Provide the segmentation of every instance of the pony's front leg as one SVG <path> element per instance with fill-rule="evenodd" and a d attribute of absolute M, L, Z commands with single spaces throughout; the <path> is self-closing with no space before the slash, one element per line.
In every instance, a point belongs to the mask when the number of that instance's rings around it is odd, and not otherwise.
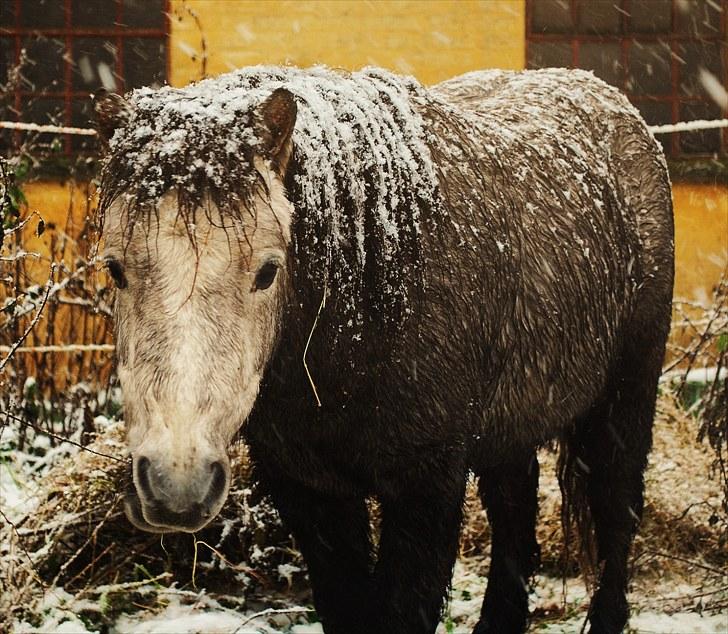
<path fill-rule="evenodd" d="M 378 561 L 375 572 L 380 619 L 377 631 L 389 634 L 432 634 L 436 629 L 440 619 L 458 549 L 466 477 L 465 472 L 449 479 L 447 474 L 440 473 L 427 488 L 414 487 L 404 496 L 381 500 L 382 522 Z"/>
<path fill-rule="evenodd" d="M 373 621 L 376 610 L 373 599 L 372 558 L 369 517 L 364 499 L 347 498 L 341 499 L 323 495 L 294 481 L 266 478 L 261 483 L 269 494 L 284 523 L 295 539 L 307 565 L 316 610 L 327 634 L 373 634 L 379 630 Z"/>

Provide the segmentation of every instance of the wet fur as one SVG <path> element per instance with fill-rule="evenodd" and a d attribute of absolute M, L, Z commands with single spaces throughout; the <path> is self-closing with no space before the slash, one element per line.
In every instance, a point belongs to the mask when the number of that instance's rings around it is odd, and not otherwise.
<path fill-rule="evenodd" d="M 642 509 L 642 476 L 650 443 L 656 389 L 669 323 L 672 282 L 672 211 L 665 162 L 643 123 L 619 93 L 586 74 L 542 73 L 478 73 L 437 86 L 416 105 L 428 133 L 427 142 L 438 173 L 440 205 L 422 206 L 418 240 L 399 257 L 416 259 L 415 274 L 406 279 L 407 304 L 394 302 L 397 319 L 382 313 L 380 268 L 365 266 L 361 338 L 341 336 L 352 306 L 327 280 L 310 227 L 322 220 L 301 203 L 302 160 L 294 145 L 285 183 L 294 210 L 285 286 L 275 322 L 278 334 L 253 410 L 243 428 L 260 485 L 269 493 L 300 546 L 308 565 L 317 609 L 327 632 L 434 632 L 456 555 L 466 477 L 474 470 L 493 530 L 492 564 L 478 633 L 523 631 L 527 621 L 527 584 L 539 560 L 535 532 L 538 445 L 558 437 L 565 441 L 561 473 L 567 508 L 580 518 L 585 535 L 594 525 L 601 576 L 590 614 L 593 632 L 620 632 L 626 621 L 627 553 Z M 382 508 L 382 530 L 375 560 L 365 499 L 376 495 Z M 306 361 L 322 404 L 318 405 L 302 361 L 308 340 Z M 390 262 L 389 274 L 414 262 Z M 367 258 L 382 257 L 374 240 Z"/>
<path fill-rule="evenodd" d="M 597 507 L 604 544 L 597 565 L 619 552 L 596 596 L 592 619 L 593 632 L 620 632 L 626 619 L 626 555 L 642 506 L 642 473 L 646 462 L 657 382 L 669 323 L 672 276 L 672 221 L 669 185 L 660 152 L 639 118 L 622 114 L 608 124 L 602 111 L 591 122 L 568 99 L 568 84 L 553 95 L 534 78 L 531 93 L 479 85 L 476 77 L 461 100 L 445 85 L 438 90 L 454 105 L 436 103 L 424 113 L 436 134 L 432 154 L 446 163 L 440 181 L 447 211 L 464 231 L 433 221 L 423 235 L 424 289 L 402 335 L 395 339 L 378 337 L 376 314 L 369 317 L 373 341 L 356 351 L 335 346 L 336 306 L 326 306 L 307 356 L 323 406 L 318 408 L 299 359 L 321 298 L 314 271 L 307 271 L 283 320 L 287 326 L 245 430 L 262 484 L 268 487 L 310 562 L 328 552 L 334 561 L 313 563 L 311 574 L 319 611 L 332 632 L 422 632 L 434 630 L 456 551 L 464 482 L 469 468 L 481 477 L 481 491 L 494 531 L 494 558 L 479 632 L 521 631 L 528 615 L 525 586 L 539 558 L 534 531 L 538 469 L 534 449 L 551 438 L 563 437 L 562 479 L 567 513 L 579 518 L 585 546 L 592 528 L 589 500 Z M 588 192 L 581 195 L 574 184 L 572 156 L 558 147 L 558 130 L 575 112 L 580 115 Z M 383 502 L 384 525 L 378 563 L 374 564 L 366 538 L 363 498 L 374 494 Z M 489 154 L 482 146 L 510 118 L 517 132 L 505 153 Z M 483 119 L 482 138 L 457 115 L 457 102 L 470 102 Z M 542 138 L 518 138 L 518 117 L 542 116 Z M 624 98 L 583 76 L 577 78 L 602 98 L 620 101 Z M 548 142 L 566 162 L 540 164 L 539 147 Z M 518 112 L 519 99 L 535 101 L 540 112 Z M 369 605 L 362 591 L 376 594 L 377 607 L 364 611 L 354 606 Z M 460 163 L 451 163 L 453 145 L 462 151 Z M 523 185 L 513 185 L 520 169 L 528 175 Z M 604 208 L 595 208 L 591 197 L 602 199 Z M 294 203 L 296 182 L 288 180 Z"/>

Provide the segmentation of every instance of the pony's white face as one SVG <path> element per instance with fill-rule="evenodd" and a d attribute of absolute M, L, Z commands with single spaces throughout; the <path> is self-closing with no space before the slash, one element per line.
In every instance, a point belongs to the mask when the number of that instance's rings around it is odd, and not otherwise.
<path fill-rule="evenodd" d="M 104 230 L 108 268 L 118 287 L 115 306 L 115 321 L 119 379 L 123 388 L 129 448 L 132 454 L 134 490 L 126 496 L 126 513 L 134 524 L 146 530 L 197 530 L 218 513 L 225 499 L 230 481 L 228 446 L 254 405 L 263 371 L 275 345 L 287 285 L 286 252 L 290 237 L 291 208 L 278 176 L 261 161 L 256 161 L 263 182 L 244 227 L 219 226 L 216 210 L 196 213 L 193 242 L 179 213 L 173 191 L 163 196 L 143 227 L 137 225 L 130 234 L 123 209 L 112 207 L 107 214 Z"/>
<path fill-rule="evenodd" d="M 209 195 L 194 212 L 179 206 L 181 198 L 174 188 L 142 209 L 116 201 L 106 209 L 104 219 L 105 259 L 116 285 L 115 320 L 118 372 L 124 396 L 124 412 L 132 461 L 133 485 L 125 497 L 125 510 L 132 523 L 146 531 L 197 531 L 218 513 L 226 497 L 230 481 L 228 447 L 254 405 L 264 371 L 276 343 L 289 285 L 287 258 L 293 211 L 281 181 L 291 150 L 291 137 L 297 108 L 291 94 L 279 88 L 260 108 L 261 151 L 267 158 L 254 157 L 251 167 L 258 173 L 255 188 L 243 209 L 233 215 L 217 208 Z M 97 104 L 102 135 L 111 115 L 124 111 L 116 95 Z"/>

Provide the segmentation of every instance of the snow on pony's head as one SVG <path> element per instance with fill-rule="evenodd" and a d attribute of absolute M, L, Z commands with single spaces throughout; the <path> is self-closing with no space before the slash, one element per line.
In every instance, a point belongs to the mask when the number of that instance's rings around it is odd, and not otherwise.
<path fill-rule="evenodd" d="M 137 526 L 149 531 L 198 530 L 219 513 L 231 481 L 227 448 L 255 402 L 264 367 L 275 344 L 287 281 L 287 260 L 292 212 L 282 184 L 289 157 L 297 106 L 290 92 L 275 90 L 251 112 L 229 114 L 225 106 L 204 94 L 194 99 L 170 88 L 160 92 L 141 91 L 128 103 L 107 95 L 98 100 L 101 132 L 119 124 L 109 141 L 110 154 L 102 174 L 105 256 L 117 287 L 115 318 L 118 371 L 124 394 L 129 446 L 133 459 L 133 484 L 125 499 L 128 518 Z"/>

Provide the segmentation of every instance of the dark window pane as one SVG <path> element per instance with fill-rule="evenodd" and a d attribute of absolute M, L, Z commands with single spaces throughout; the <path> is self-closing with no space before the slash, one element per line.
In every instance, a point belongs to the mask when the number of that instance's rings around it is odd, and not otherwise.
<path fill-rule="evenodd" d="M 21 9 L 20 22 L 21 27 L 34 28 L 61 28 L 65 26 L 65 14 L 64 3 L 60 0 L 23 0 L 20 5 Z M 0 0 L 4 2 L 8 0 Z"/>
<path fill-rule="evenodd" d="M 164 41 L 157 38 L 129 38 L 124 41 L 124 67 L 125 89 L 129 89 L 144 86 L 161 85 L 165 82 L 166 74 L 166 49 Z"/>
<path fill-rule="evenodd" d="M 705 70 L 722 82 L 724 77 L 721 49 L 724 45 L 718 42 L 691 41 L 678 44 L 678 51 L 680 70 L 680 93 L 689 96 L 705 96 L 705 91 L 702 83 Z"/>
<path fill-rule="evenodd" d="M 680 133 L 680 148 L 682 152 L 693 154 L 711 154 L 719 152 L 721 143 L 720 134 L 720 129 L 711 129 L 686 133 Z M 680 109 L 680 121 L 687 121 L 704 119 L 707 120 L 721 118 L 721 112 L 717 105 L 703 103 L 695 104 L 681 104 Z"/>
<path fill-rule="evenodd" d="M 635 33 L 669 33 L 672 25 L 672 0 L 633 0 L 629 6 L 630 17 L 628 23 L 628 30 Z"/>
<path fill-rule="evenodd" d="M 117 4 L 116 0 L 73 0 L 71 7 L 72 23 L 74 27 L 85 27 L 108 28 L 113 27 L 116 20 L 117 10 Z"/>
<path fill-rule="evenodd" d="M 662 125 L 672 123 L 672 105 L 668 102 L 646 101 L 642 101 L 635 104 L 648 125 Z M 671 134 L 663 134 L 661 135 L 656 135 L 657 140 L 661 143 L 665 154 L 670 154 L 671 146 Z"/>
<path fill-rule="evenodd" d="M 163 29 L 165 18 L 164 9 L 164 0 L 123 0 L 123 16 L 122 20 L 125 25 L 130 27 L 145 28 L 152 28 Z"/>
<path fill-rule="evenodd" d="M 570 44 L 566 43 L 546 42 L 529 42 L 528 47 L 528 68 L 566 67 L 565 68 L 571 67 L 572 57 L 572 50 Z"/>
<path fill-rule="evenodd" d="M 573 24 L 569 0 L 538 0 L 531 3 L 531 30 L 535 33 L 562 33 L 571 31 L 573 28 Z"/>
<path fill-rule="evenodd" d="M 75 127 L 88 128 L 94 127 L 93 111 L 91 98 L 84 98 L 82 99 L 77 99 L 72 102 L 71 113 L 71 125 Z M 91 136 L 72 135 L 71 140 L 72 149 L 76 151 L 85 150 L 92 150 L 96 148 L 96 136 Z"/>
<path fill-rule="evenodd" d="M 622 70 L 620 45 L 616 43 L 588 42 L 581 42 L 579 49 L 579 68 L 591 70 L 599 77 L 605 81 L 617 87 L 622 87 Z"/>
<path fill-rule="evenodd" d="M 65 51 L 65 45 L 62 39 L 49 39 L 42 36 L 26 40 L 23 44 L 25 48 L 27 58 L 21 69 L 21 73 L 24 80 L 24 87 L 32 92 L 55 91 L 64 91 L 64 65 L 63 58 Z"/>
<path fill-rule="evenodd" d="M 64 114 L 65 106 L 64 100 L 60 98 L 45 98 L 33 97 L 24 101 L 22 108 L 21 121 L 26 122 L 35 123 L 41 125 L 65 125 L 65 120 Z M 29 137 L 33 138 L 34 142 L 46 145 L 50 147 L 57 147 L 63 140 L 61 136 L 53 133 L 44 133 L 31 132 L 21 134 L 25 138 Z"/>
<path fill-rule="evenodd" d="M 620 14 L 615 5 L 619 5 L 616 0 L 590 0 L 586 1 L 582 0 L 579 6 L 579 31 L 583 33 L 598 34 L 616 34 L 621 32 L 621 25 Z"/>
<path fill-rule="evenodd" d="M 14 38 L 0 38 L 0 85 L 6 85 L 8 78 L 8 72 L 14 63 Z"/>
<path fill-rule="evenodd" d="M 93 91 L 104 88 L 110 91 L 119 91 L 121 87 L 116 74 L 116 66 L 117 50 L 114 44 L 105 38 L 95 37 L 74 38 L 73 53 L 73 86 L 75 90 L 84 90 Z"/>
<path fill-rule="evenodd" d="M 0 0 L 0 27 L 6 27 L 13 26 L 15 21 L 14 14 L 14 10 L 15 4 L 9 0 Z"/>
<path fill-rule="evenodd" d="M 663 125 L 672 123 L 672 106 L 670 102 L 666 101 L 660 101 L 642 100 L 635 103 L 638 109 L 644 118 L 648 125 Z"/>
<path fill-rule="evenodd" d="M 13 132 L 9 130 L 5 129 L 0 129 L 0 156 L 7 156 L 10 152 L 10 148 L 14 147 Z"/>
<path fill-rule="evenodd" d="M 629 47 L 629 70 L 626 87 L 628 91 L 638 95 L 665 95 L 670 94 L 672 89 L 671 78 L 671 55 L 669 46 L 664 43 L 643 42 L 633 41 Z"/>
<path fill-rule="evenodd" d="M 35 123 L 43 125 L 49 124 L 60 125 L 64 125 L 64 115 L 65 103 L 62 98 L 31 97 L 24 100 L 21 121 Z"/>
<path fill-rule="evenodd" d="M 720 0 L 681 0 L 676 3 L 676 10 L 675 15 L 677 32 L 690 35 L 717 36 L 721 35 L 720 22 L 723 11 Z"/>

